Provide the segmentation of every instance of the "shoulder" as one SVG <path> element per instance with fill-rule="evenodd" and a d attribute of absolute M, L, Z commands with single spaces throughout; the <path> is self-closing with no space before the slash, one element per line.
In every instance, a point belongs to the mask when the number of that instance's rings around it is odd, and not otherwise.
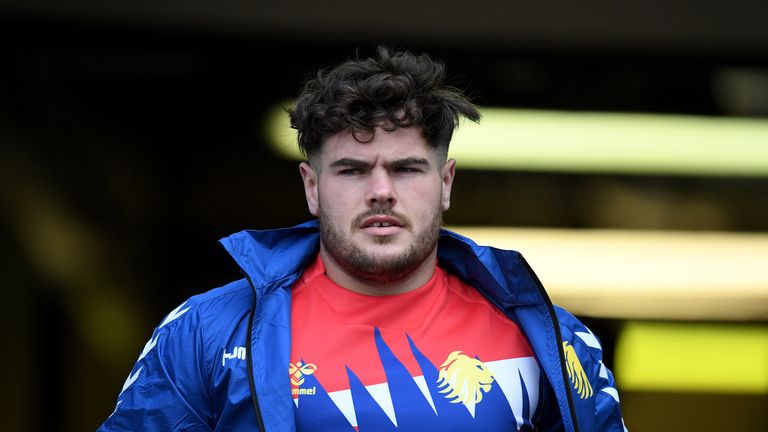
<path fill-rule="evenodd" d="M 155 334 L 165 333 L 174 338 L 186 338 L 192 333 L 210 342 L 211 339 L 224 338 L 236 330 L 237 324 L 245 318 L 250 310 L 252 299 L 251 289 L 246 279 L 240 279 L 203 293 L 191 297 L 180 304 L 166 316 L 157 328 Z"/>
<path fill-rule="evenodd" d="M 241 279 L 203 293 L 192 296 L 181 303 L 165 316 L 157 329 L 167 332 L 175 331 L 178 327 L 187 327 L 193 322 L 199 322 L 221 314 L 247 312 L 251 304 L 251 288 L 245 279 Z"/>
<path fill-rule="evenodd" d="M 220 346 L 224 346 L 246 323 L 251 304 L 250 285 L 244 280 L 239 280 L 201 294 L 190 297 L 177 306 L 164 317 L 145 346 L 139 358 L 139 363 L 146 357 L 151 359 L 151 354 L 156 354 L 161 361 L 175 364 L 181 361 L 185 362 L 192 358 L 197 358 L 205 364 L 208 370 L 215 361 L 215 352 Z"/>
<path fill-rule="evenodd" d="M 246 279 L 240 279 L 222 286 L 194 296 L 190 297 L 185 303 L 189 306 L 196 309 L 198 313 L 202 316 L 214 315 L 222 313 L 230 313 L 249 309 L 251 304 L 252 294 L 251 288 Z"/>
<path fill-rule="evenodd" d="M 602 353 L 602 346 L 597 336 L 593 334 L 591 330 L 572 314 L 560 306 L 553 305 L 560 325 L 560 329 L 563 341 L 569 345 L 579 348 L 578 351 L 587 353 L 591 359 L 600 360 Z"/>

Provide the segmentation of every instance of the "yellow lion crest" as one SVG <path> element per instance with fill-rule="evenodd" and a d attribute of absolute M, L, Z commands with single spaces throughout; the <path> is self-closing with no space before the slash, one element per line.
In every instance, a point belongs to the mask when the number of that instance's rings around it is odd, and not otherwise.
<path fill-rule="evenodd" d="M 464 354 L 460 351 L 451 352 L 445 362 L 441 365 L 437 382 L 439 390 L 452 403 L 462 403 L 466 405 L 479 403 L 483 399 L 483 394 L 490 391 L 494 377 L 488 368 L 481 362 Z"/>
<path fill-rule="evenodd" d="M 592 386 L 589 382 L 586 374 L 575 352 L 575 348 L 564 341 L 563 343 L 563 347 L 567 371 L 570 379 L 580 398 L 586 399 L 592 396 L 593 392 Z"/>

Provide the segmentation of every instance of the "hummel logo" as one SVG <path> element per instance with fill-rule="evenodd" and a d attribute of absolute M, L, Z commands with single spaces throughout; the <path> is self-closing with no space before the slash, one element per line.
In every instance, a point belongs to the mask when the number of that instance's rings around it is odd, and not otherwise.
<path fill-rule="evenodd" d="M 301 386 L 304 382 L 304 376 L 313 374 L 317 369 L 317 365 L 310 363 L 305 364 L 300 361 L 295 364 L 289 363 L 289 373 L 291 380 L 291 384 L 295 386 Z"/>
<path fill-rule="evenodd" d="M 222 357 L 222 366 L 225 366 L 225 361 L 231 359 L 235 359 L 246 360 L 246 347 L 234 347 L 231 353 L 227 353 L 225 348 Z"/>

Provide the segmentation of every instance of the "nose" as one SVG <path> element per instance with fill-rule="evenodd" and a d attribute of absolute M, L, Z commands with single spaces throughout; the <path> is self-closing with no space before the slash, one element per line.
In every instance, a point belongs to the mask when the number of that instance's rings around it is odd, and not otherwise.
<path fill-rule="evenodd" d="M 396 202 L 396 196 L 392 179 L 387 171 L 383 169 L 379 169 L 372 171 L 370 178 L 369 179 L 369 187 L 367 195 L 367 201 L 370 207 L 380 206 L 390 208 L 394 206 Z"/>

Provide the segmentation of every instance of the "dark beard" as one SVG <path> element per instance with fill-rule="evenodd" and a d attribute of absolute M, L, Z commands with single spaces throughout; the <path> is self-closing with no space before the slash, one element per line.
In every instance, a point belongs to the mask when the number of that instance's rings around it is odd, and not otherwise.
<path fill-rule="evenodd" d="M 414 272 L 429 256 L 436 246 L 439 238 L 439 231 L 442 224 L 442 213 L 438 208 L 431 223 L 415 235 L 414 241 L 404 253 L 394 257 L 381 258 L 365 252 L 358 247 L 350 240 L 339 234 L 340 229 L 334 226 L 323 212 L 321 207 L 319 217 L 322 243 L 325 249 L 339 266 L 346 272 L 360 279 L 382 283 L 398 282 Z M 358 217 L 355 221 L 361 221 L 372 214 L 367 214 Z M 380 211 L 373 214 L 382 215 L 391 214 L 391 212 Z M 402 221 L 406 219 L 401 216 L 397 216 Z M 360 225 L 353 223 L 353 228 Z"/>

